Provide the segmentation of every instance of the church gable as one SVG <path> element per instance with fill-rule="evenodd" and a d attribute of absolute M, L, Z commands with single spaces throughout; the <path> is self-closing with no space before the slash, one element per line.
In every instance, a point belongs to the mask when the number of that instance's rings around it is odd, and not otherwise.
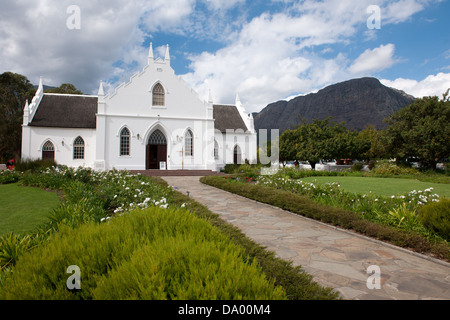
<path fill-rule="evenodd" d="M 105 97 L 105 103 L 106 105 L 105 114 L 114 114 L 150 117 L 154 117 L 158 115 L 162 117 L 198 118 L 203 119 L 208 118 L 208 104 L 201 100 L 197 93 L 187 86 L 185 82 L 175 74 L 174 70 L 170 67 L 170 61 L 169 46 L 167 50 L 165 61 L 160 58 L 153 60 L 153 51 L 151 46 L 148 60 L 148 64 L 141 72 L 134 75 L 129 82 L 118 87 L 114 93 Z M 125 110 L 123 105 L 127 105 Z"/>

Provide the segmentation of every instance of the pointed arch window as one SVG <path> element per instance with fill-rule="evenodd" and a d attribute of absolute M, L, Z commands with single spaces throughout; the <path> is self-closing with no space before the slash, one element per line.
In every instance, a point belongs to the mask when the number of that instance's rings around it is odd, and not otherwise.
<path fill-rule="evenodd" d="M 185 139 L 185 156 L 192 157 L 193 155 L 193 134 L 191 130 L 189 130 L 186 132 Z"/>
<path fill-rule="evenodd" d="M 155 130 L 151 136 L 150 136 L 148 144 L 151 145 L 167 145 L 167 141 L 165 135 L 159 130 Z"/>
<path fill-rule="evenodd" d="M 54 152 L 54 146 L 52 142 L 51 141 L 47 141 L 43 146 L 43 151 L 50 152 Z"/>
<path fill-rule="evenodd" d="M 163 86 L 159 83 L 155 85 L 155 86 L 153 89 L 153 106 L 165 106 L 165 91 Z"/>
<path fill-rule="evenodd" d="M 120 156 L 130 156 L 130 133 L 129 129 L 125 127 L 126 128 L 123 128 L 120 134 Z"/>
<path fill-rule="evenodd" d="M 80 136 L 76 138 L 74 142 L 73 153 L 73 159 L 76 160 L 84 160 L 85 156 L 85 143 L 83 139 Z"/>

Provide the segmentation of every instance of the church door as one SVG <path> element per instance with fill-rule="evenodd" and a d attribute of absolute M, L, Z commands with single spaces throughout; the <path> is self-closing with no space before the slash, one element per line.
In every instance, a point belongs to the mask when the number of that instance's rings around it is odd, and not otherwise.
<path fill-rule="evenodd" d="M 234 164 L 242 164 L 242 160 L 241 151 L 240 147 L 237 144 L 234 149 Z"/>
<path fill-rule="evenodd" d="M 44 144 L 42 152 L 42 158 L 43 160 L 47 160 L 54 161 L 55 159 L 55 149 L 53 143 L 49 141 L 48 141 Z"/>
<path fill-rule="evenodd" d="M 146 170 L 158 170 L 162 168 L 160 166 L 161 162 L 167 162 L 167 141 L 164 135 L 160 130 L 156 130 L 150 137 L 147 147 L 146 153 Z"/>

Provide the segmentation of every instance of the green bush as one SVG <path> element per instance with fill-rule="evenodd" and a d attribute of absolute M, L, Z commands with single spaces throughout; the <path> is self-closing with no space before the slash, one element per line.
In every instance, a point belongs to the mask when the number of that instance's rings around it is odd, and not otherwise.
<path fill-rule="evenodd" d="M 18 182 L 22 174 L 19 172 L 14 170 L 10 171 L 11 170 L 6 170 L 4 171 L 0 171 L 0 184 L 9 184 Z"/>
<path fill-rule="evenodd" d="M 17 161 L 15 165 L 15 170 L 23 172 L 28 171 L 34 172 L 38 172 L 42 170 L 56 166 L 56 162 L 52 160 L 44 160 L 40 159 L 40 160 L 23 159 L 18 161 Z"/>
<path fill-rule="evenodd" d="M 439 202 L 435 202 L 425 205 L 419 209 L 419 218 L 421 222 L 426 228 L 439 234 L 448 241 L 450 241 L 450 199 L 445 198 L 440 200 Z"/>
<path fill-rule="evenodd" d="M 52 299 L 185 299 L 189 300 L 208 299 L 284 299 L 285 295 L 282 289 L 269 282 L 256 264 L 249 261 L 241 248 L 231 243 L 229 239 L 208 223 L 183 210 L 166 210 L 158 208 L 150 208 L 114 218 L 103 224 L 86 224 L 76 229 L 64 227 L 47 243 L 25 254 L 17 263 L 13 273 L 4 280 L 4 284 L 0 289 L 0 299 L 29 299 L 33 300 Z M 81 271 L 81 290 L 69 291 L 65 285 L 70 275 L 66 273 L 67 267 L 77 265 Z"/>
<path fill-rule="evenodd" d="M 361 162 L 359 162 L 354 164 L 353 164 L 351 168 L 351 171 L 358 172 L 362 170 L 364 166 L 365 165 Z"/>
<path fill-rule="evenodd" d="M 372 173 L 379 175 L 389 176 L 396 175 L 419 175 L 420 173 L 419 171 L 413 168 L 399 166 L 388 161 L 378 161 L 375 166 L 372 170 Z"/>
<path fill-rule="evenodd" d="M 236 171 L 235 170 L 239 168 L 239 165 L 237 164 L 226 164 L 224 168 L 221 170 L 225 173 L 228 174 L 232 174 Z"/>
<path fill-rule="evenodd" d="M 0 270 L 10 265 L 14 265 L 23 254 L 29 250 L 35 245 L 35 241 L 33 241 L 33 237 L 29 235 L 24 235 L 26 236 L 11 233 L 7 235 L 0 237 Z"/>

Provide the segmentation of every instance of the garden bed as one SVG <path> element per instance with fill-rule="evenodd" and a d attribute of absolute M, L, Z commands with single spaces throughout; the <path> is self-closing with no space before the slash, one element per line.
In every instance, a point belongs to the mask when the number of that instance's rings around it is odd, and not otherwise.
<path fill-rule="evenodd" d="M 325 288 L 317 284 L 302 269 L 276 257 L 273 253 L 251 241 L 236 228 L 228 224 L 200 204 L 170 188 L 164 181 L 123 172 L 115 171 L 100 173 L 87 169 L 76 170 L 61 166 L 36 173 L 18 174 L 19 184 L 63 191 L 64 195 L 62 205 L 51 214 L 48 222 L 42 225 L 38 231 L 25 235 L 11 234 L 0 239 L 0 261 L 3 270 L 0 274 L 0 298 L 27 299 L 154 299 L 256 299 L 324 300 L 337 299 L 339 295 L 331 288 Z M 67 267 L 77 263 L 87 273 L 82 292 L 69 292 L 65 287 L 66 274 L 55 270 L 56 265 Z M 227 281 L 222 275 L 230 274 L 242 274 L 241 281 L 234 286 L 225 285 Z M 174 231 L 185 228 L 185 219 L 190 227 L 203 230 L 199 233 Z M 142 279 L 144 273 L 150 276 L 148 287 L 142 287 L 136 279 Z M 163 238 L 154 237 L 154 233 L 159 231 L 166 236 L 173 232 L 173 237 Z M 167 272 L 167 277 L 156 271 L 154 262 Z M 166 244 L 162 251 L 154 250 L 155 243 Z M 141 230 L 135 234 L 143 237 L 143 241 L 135 241 L 134 230 Z M 199 279 L 195 284 L 181 279 L 185 278 Z M 150 279 L 159 285 L 160 291 L 152 287 Z M 181 280 L 171 286 L 171 276 Z M 191 252 L 192 259 L 182 255 Z M 173 222 L 166 233 L 165 227 Z M 179 260 L 179 264 L 166 263 Z M 158 227 L 148 227 L 152 223 Z M 180 243 L 182 250 L 176 249 Z M 220 283 L 224 290 L 218 289 Z M 158 221 L 147 222 L 154 218 Z"/>
<path fill-rule="evenodd" d="M 303 183 L 299 180 L 291 180 L 279 176 L 255 177 L 257 182 L 246 182 L 246 177 L 227 176 L 229 177 L 203 177 L 201 182 L 260 202 L 270 204 L 295 213 L 346 229 L 352 230 L 361 234 L 421 253 L 450 262 L 450 245 L 438 233 L 429 231 L 422 225 L 417 224 L 417 215 L 406 216 L 401 214 L 399 205 L 394 211 L 395 204 L 405 203 L 406 197 L 400 196 L 394 199 L 389 197 L 381 198 L 374 195 L 356 195 L 341 191 L 337 185 L 329 185 L 324 188 L 308 183 Z M 408 202 L 414 198 L 418 201 L 432 201 L 436 198 L 430 189 L 427 194 L 410 194 Z M 406 206 L 405 211 L 410 212 Z"/>

